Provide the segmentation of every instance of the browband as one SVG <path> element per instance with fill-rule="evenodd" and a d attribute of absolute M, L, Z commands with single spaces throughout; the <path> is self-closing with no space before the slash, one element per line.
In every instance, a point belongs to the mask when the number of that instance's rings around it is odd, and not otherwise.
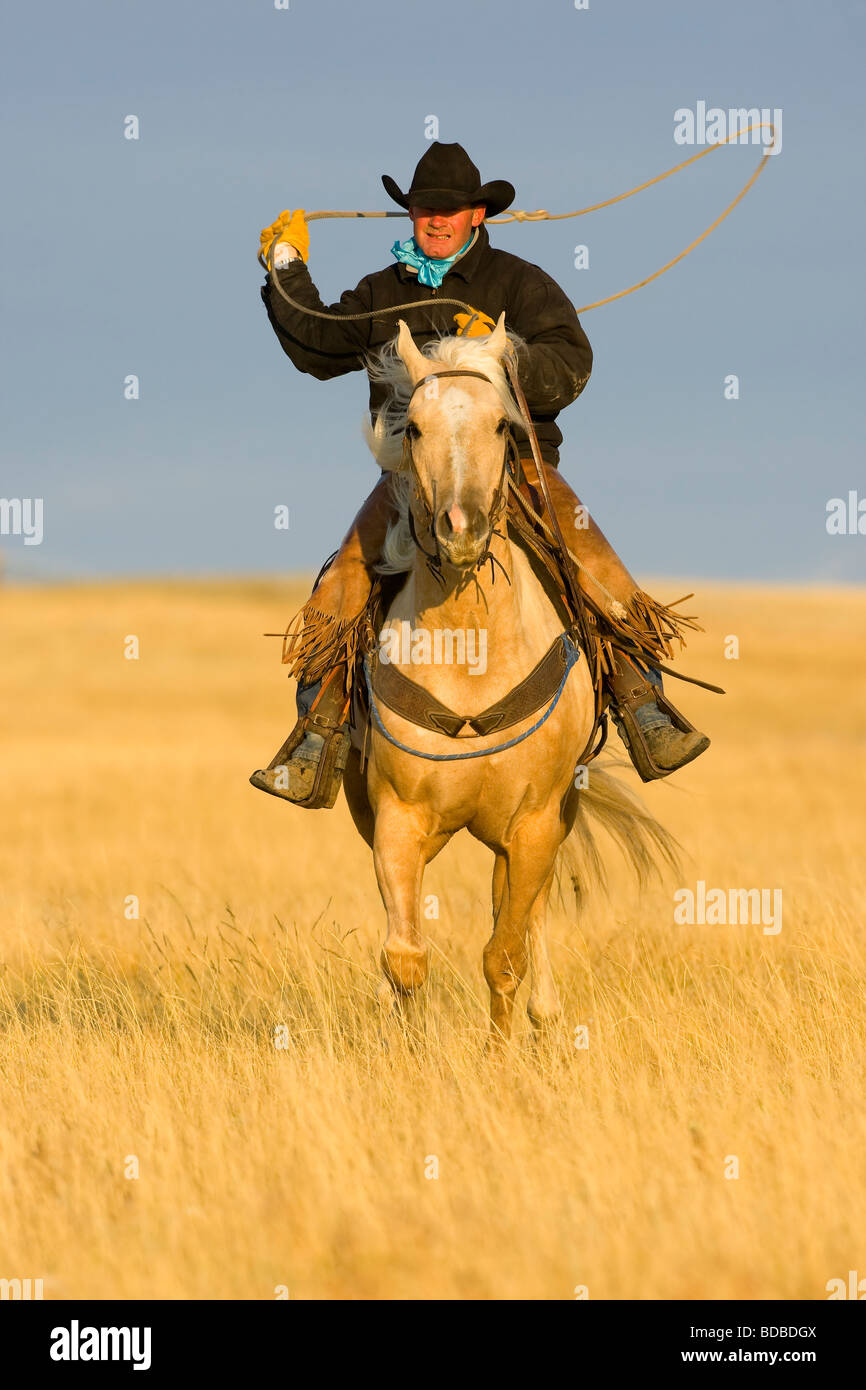
<path fill-rule="evenodd" d="M 475 377 L 493 385 L 489 377 L 480 372 L 468 369 L 449 369 L 444 371 L 431 373 L 421 378 L 415 385 L 410 395 L 410 399 L 421 386 L 438 379 L 442 377 L 449 377 L 462 376 Z"/>

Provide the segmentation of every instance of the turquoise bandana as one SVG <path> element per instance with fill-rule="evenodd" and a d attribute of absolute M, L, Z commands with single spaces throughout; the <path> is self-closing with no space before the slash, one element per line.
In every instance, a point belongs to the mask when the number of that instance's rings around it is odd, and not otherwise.
<path fill-rule="evenodd" d="M 390 249 L 400 262 L 417 270 L 419 283 L 435 288 L 440 287 L 445 275 L 459 257 L 466 251 L 472 240 L 472 235 L 456 254 L 446 259 L 431 259 L 417 246 L 414 236 L 403 243 L 396 241 Z"/>

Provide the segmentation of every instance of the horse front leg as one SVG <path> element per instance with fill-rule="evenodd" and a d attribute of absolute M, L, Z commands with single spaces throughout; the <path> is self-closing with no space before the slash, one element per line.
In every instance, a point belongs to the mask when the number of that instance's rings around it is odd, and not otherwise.
<path fill-rule="evenodd" d="M 542 900 L 541 924 L 543 929 L 543 911 L 561 838 L 558 818 L 546 813 L 523 822 L 511 843 L 498 851 L 494 871 L 494 931 L 484 950 L 484 973 L 491 993 L 491 1040 L 507 1039 L 511 1035 L 514 1001 L 530 961 L 529 939 L 538 900 Z M 537 962 L 533 953 L 534 978 L 553 984 L 545 951 Z M 547 991 L 543 1003 L 550 1006 L 550 997 Z"/>
<path fill-rule="evenodd" d="M 378 990 L 379 1001 L 388 1012 L 396 1000 L 412 995 L 425 981 L 428 969 L 429 952 L 419 928 L 420 897 L 424 868 L 440 844 L 421 821 L 415 808 L 396 803 L 377 808 L 373 843 L 374 863 L 380 892 L 387 915 L 387 934 L 381 954 L 381 965 L 384 978 Z"/>
<path fill-rule="evenodd" d="M 530 1021 L 537 1033 L 542 1033 L 556 1023 L 561 1013 L 561 1005 L 547 947 L 546 930 L 549 897 L 555 870 L 552 868 L 531 909 L 528 928 L 531 980 L 527 1011 Z"/>

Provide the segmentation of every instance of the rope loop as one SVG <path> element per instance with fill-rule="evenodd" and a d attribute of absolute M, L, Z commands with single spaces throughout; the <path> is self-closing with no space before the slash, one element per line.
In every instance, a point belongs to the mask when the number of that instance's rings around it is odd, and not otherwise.
<path fill-rule="evenodd" d="M 625 200 L 663 181 L 722 147 L 757 130 L 770 129 L 772 142 L 766 147 L 756 168 L 741 190 L 716 219 L 680 253 L 650 275 L 623 290 L 578 308 L 576 313 L 581 314 L 617 301 L 650 284 L 679 263 L 707 238 L 729 215 L 751 189 L 766 166 L 777 140 L 773 122 L 758 122 L 715 142 L 658 175 L 616 196 L 572 212 L 556 214 L 543 209 L 531 211 L 514 209 L 488 221 L 491 226 L 513 222 L 532 222 L 566 220 L 586 215 Z M 259 252 L 259 259 L 279 291 L 289 303 L 314 317 L 348 321 L 379 317 L 384 314 L 422 306 L 427 308 L 430 302 L 440 305 L 458 305 L 470 314 L 477 311 L 461 301 L 445 298 L 434 301 L 415 301 L 395 308 L 348 315 L 333 315 L 310 309 L 295 303 L 282 289 L 274 273 L 271 255 L 264 257 Z M 306 221 L 328 218 L 376 218 L 408 215 L 394 212 L 319 211 L 306 214 Z"/>

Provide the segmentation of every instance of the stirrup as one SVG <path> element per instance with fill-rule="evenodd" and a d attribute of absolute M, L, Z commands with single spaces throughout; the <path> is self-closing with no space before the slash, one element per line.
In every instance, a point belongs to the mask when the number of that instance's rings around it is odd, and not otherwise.
<path fill-rule="evenodd" d="M 254 787 L 308 809 L 329 809 L 333 807 L 339 793 L 351 743 L 348 728 L 333 730 L 326 735 L 317 760 L 291 758 L 289 744 L 300 742 L 293 733 L 267 769 L 254 771 L 249 780 Z M 307 730 L 302 730 L 301 739 Z"/>
<path fill-rule="evenodd" d="M 710 742 L 672 703 L 661 690 L 635 672 L 633 681 L 630 686 L 612 694 L 611 714 L 635 768 L 644 783 L 666 777 L 692 761 L 705 751 Z M 673 726 L 682 733 L 697 735 L 683 758 L 673 767 L 662 767 L 653 756 L 644 730 L 637 719 L 636 710 L 653 702 L 669 717 Z"/>
<path fill-rule="evenodd" d="M 329 809 L 334 806 L 339 792 L 351 744 L 348 720 L 348 702 L 342 694 L 341 672 L 333 670 L 323 681 L 297 690 L 299 717 L 293 730 L 265 770 L 256 770 L 249 779 L 253 787 L 308 809 Z M 322 746 L 314 756 L 292 757 L 308 733 L 318 735 L 322 740 Z"/>

